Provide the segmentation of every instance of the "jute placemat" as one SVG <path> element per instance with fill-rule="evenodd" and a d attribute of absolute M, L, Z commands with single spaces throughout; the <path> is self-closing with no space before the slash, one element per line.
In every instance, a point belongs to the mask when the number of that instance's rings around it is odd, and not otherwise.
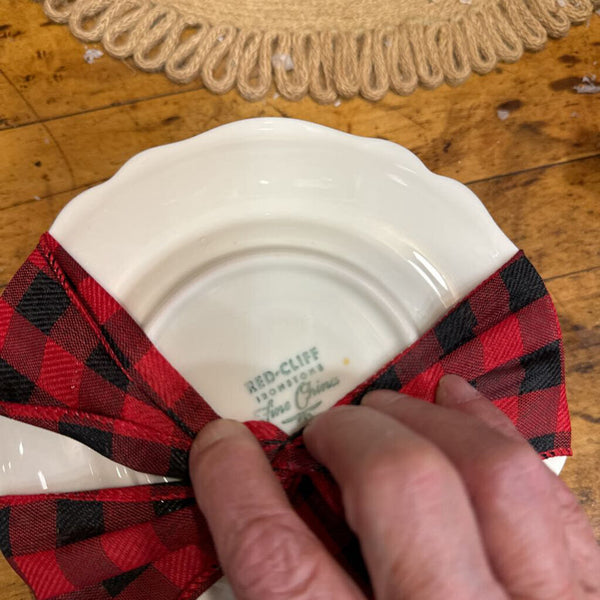
<path fill-rule="evenodd" d="M 491 71 L 498 61 L 513 62 L 520 58 L 524 50 L 540 50 L 548 38 L 564 36 L 572 24 L 587 20 L 600 0 L 148 0 L 44 0 L 44 8 L 50 19 L 68 24 L 75 35 L 85 42 L 101 41 L 108 53 L 119 58 L 131 57 L 139 68 L 150 71 L 163 70 L 172 80 L 184 83 L 200 77 L 206 87 L 216 93 L 223 93 L 236 86 L 243 97 L 253 101 L 264 97 L 274 84 L 281 95 L 294 101 L 308 94 L 321 103 L 333 102 L 339 97 L 350 97 L 360 94 L 369 100 L 378 101 L 388 90 L 408 95 L 420 84 L 427 88 L 435 88 L 445 81 L 451 85 L 463 83 L 473 71 L 481 74 Z"/>

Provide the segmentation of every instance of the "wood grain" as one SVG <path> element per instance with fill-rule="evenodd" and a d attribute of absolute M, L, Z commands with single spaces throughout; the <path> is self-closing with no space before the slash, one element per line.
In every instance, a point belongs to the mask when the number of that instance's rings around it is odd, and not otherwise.
<path fill-rule="evenodd" d="M 557 307 L 564 334 L 568 389 L 573 422 L 575 457 L 568 460 L 562 476 L 583 503 L 600 540 L 600 410 L 595 396 L 600 380 L 600 95 L 577 95 L 572 88 L 587 74 L 600 74 L 600 18 L 594 16 L 588 26 L 576 27 L 566 39 L 549 42 L 546 49 L 482 77 L 474 76 L 460 88 L 443 87 L 433 92 L 421 90 L 406 98 L 389 95 L 376 105 L 357 98 L 334 106 L 317 106 L 309 98 L 295 104 L 273 96 L 260 103 L 246 103 L 234 92 L 219 97 L 207 93 L 198 82 L 178 87 L 160 74 L 143 74 L 125 62 L 103 56 L 90 65 L 82 59 L 86 47 L 72 37 L 66 27 L 49 23 L 38 4 L 22 0 L 4 0 L 0 4 L 0 220 L 0 292 L 66 202 L 82 190 L 111 176 L 130 156 L 146 148 L 192 136 L 224 123 L 255 116 L 278 116 L 302 118 L 361 135 L 377 136 L 401 143 L 417 153 L 431 169 L 467 182 L 508 236 L 524 249 L 546 280 Z M 30 600 L 33 596 L 0 557 L 0 599 L 5 600 Z"/>
<path fill-rule="evenodd" d="M 387 137 L 391 131 L 402 129 L 412 120 L 424 125 L 428 113 L 445 114 L 446 118 L 439 124 L 445 126 L 461 116 L 465 130 L 477 123 L 471 110 L 479 110 L 491 119 L 497 117 L 494 109 L 506 102 L 518 100 L 522 103 L 519 121 L 551 120 L 549 116 L 566 111 L 567 118 L 573 110 L 592 106 L 588 98 L 576 94 L 572 88 L 585 75 L 597 70 L 594 62 L 600 53 L 594 43 L 598 41 L 596 16 L 590 24 L 576 27 L 568 38 L 550 41 L 543 53 L 527 54 L 517 64 L 502 64 L 495 72 L 482 77 L 473 75 L 467 85 L 456 88 L 445 86 L 433 96 L 426 90 L 405 98 L 389 94 L 382 103 L 372 104 L 363 101 L 343 102 L 343 108 L 317 106 L 309 99 L 299 103 L 290 103 L 280 99 L 276 104 L 293 117 L 311 111 L 316 115 L 328 114 L 353 117 L 354 122 L 372 118 L 378 127 L 369 130 L 369 135 L 383 131 Z M 127 62 L 104 56 L 90 65 L 83 60 L 85 46 L 72 37 L 67 28 L 48 21 L 38 5 L 20 0 L 4 0 L 0 6 L 0 26 L 4 26 L 3 70 L 23 98 L 36 108 L 37 117 L 11 118 L 12 125 L 56 118 L 97 109 L 200 88 L 200 83 L 179 86 L 170 82 L 161 74 L 144 74 L 131 67 Z M 235 93 L 219 98 L 204 91 L 199 97 L 213 104 L 226 104 Z M 258 113 L 265 103 L 244 103 L 240 105 Z M 538 110 L 534 120 L 529 117 L 534 107 L 551 109 L 548 115 Z M 462 105 L 451 107 L 446 103 L 448 98 L 463 99 Z M 395 119 L 383 118 L 390 110 L 402 112 Z M 348 104 L 355 106 L 351 111 L 346 108 Z M 354 110 L 365 111 L 358 116 Z M 243 117 L 237 113 L 232 119 Z M 90 43 L 89 47 L 101 48 Z"/>
<path fill-rule="evenodd" d="M 500 227 L 517 246 L 524 249 L 540 273 L 546 280 L 588 268 L 600 266 L 600 156 L 547 168 L 542 168 L 515 175 L 495 178 L 469 185 L 484 203 Z"/>
<path fill-rule="evenodd" d="M 586 510 L 594 528 L 596 538 L 600 540 L 600 414 L 598 407 L 597 392 L 600 387 L 600 269 L 596 268 L 581 273 L 555 279 L 547 284 L 556 306 L 563 332 L 566 356 L 566 377 L 573 432 L 573 458 L 569 459 L 562 474 L 563 479 L 575 493 Z"/>
<path fill-rule="evenodd" d="M 83 60 L 83 48 L 64 27 L 42 27 L 45 21 L 37 6 L 11 0 L 1 6 L 0 20 L 21 34 L 3 41 L 4 60 L 1 67 L 6 79 L 33 116 L 34 123 L 15 127 L 16 116 L 2 113 L 6 129 L 0 132 L 0 146 L 16 157 L 11 169 L 13 176 L 0 191 L 0 202 L 7 198 L 10 203 L 86 185 L 111 176 L 126 159 L 147 146 L 177 141 L 223 123 L 254 116 L 286 116 L 306 119 L 361 135 L 378 136 L 397 142 L 416 152 L 432 170 L 468 181 L 600 154 L 599 96 L 576 94 L 572 87 L 585 75 L 594 72 L 600 53 L 598 26 L 578 27 L 566 39 L 550 42 L 545 52 L 527 55 L 515 65 L 504 65 L 486 77 L 474 76 L 464 85 L 457 88 L 444 86 L 433 93 L 421 89 L 407 98 L 390 94 L 376 105 L 357 98 L 337 106 L 318 106 L 308 98 L 296 104 L 272 97 L 257 103 L 248 103 L 233 92 L 219 98 L 202 89 L 185 91 L 155 76 L 132 71 L 124 63 L 105 56 L 90 65 Z M 59 78 L 49 75 L 58 65 L 66 67 Z M 30 168 L 33 161 L 44 165 L 38 172 Z M 508 117 L 501 121 L 497 111 L 508 110 Z M 34 152 L 31 142 L 36 139 L 40 142 Z M 18 182 L 28 180 L 25 188 Z"/>
<path fill-rule="evenodd" d="M 140 72 L 125 62 L 104 56 L 89 64 L 83 59 L 86 48 L 102 49 L 98 44 L 82 44 L 70 34 L 68 28 L 48 20 L 38 4 L 30 1 L 4 0 L 0 5 L 0 26 L 5 27 L 0 38 L 3 48 L 2 68 L 6 76 L 13 84 L 12 94 L 35 107 L 35 114 L 11 114 L 9 121 L 3 126 L 15 126 L 125 103 L 129 103 L 151 97 L 181 92 L 201 87 L 200 81 L 180 87 L 166 79 L 161 73 L 149 74 Z"/>
<path fill-rule="evenodd" d="M 0 97 L 1 101 L 0 110 L 0 129 L 11 127 L 17 125 L 22 122 L 33 122 L 36 118 L 34 113 L 27 103 L 14 87 L 7 77 L 0 73 Z M 5 42 L 0 41 L 0 48 L 4 47 Z"/>
<path fill-rule="evenodd" d="M 413 110 L 398 110 L 384 102 L 375 108 L 361 100 L 349 101 L 341 112 L 332 107 L 300 106 L 284 107 L 278 99 L 251 105 L 234 94 L 224 98 L 209 97 L 205 91 L 196 91 L 107 108 L 1 131 L 0 144 L 14 158 L 11 165 L 12 175 L 0 191 L 0 202 L 18 202 L 32 197 L 65 191 L 110 177 L 127 158 L 147 147 L 177 141 L 224 123 L 255 116 L 295 116 L 361 135 L 379 136 L 401 143 L 418 154 L 427 166 L 442 174 L 469 181 L 600 154 L 600 120 L 593 118 L 595 97 L 578 95 L 569 108 L 552 106 L 523 106 L 505 121 L 500 121 L 495 113 L 498 97 L 482 99 L 480 88 L 471 92 L 480 99 L 473 104 L 464 88 L 471 87 L 467 83 L 463 88 L 440 90 L 429 95 L 439 101 L 430 108 L 416 97 L 425 96 L 425 90 L 406 100 Z M 482 87 L 485 79 L 472 80 Z M 38 170 L 30 168 L 40 162 Z"/>
<path fill-rule="evenodd" d="M 2 554 L 0 552 L 0 587 L 2 600 L 33 600 L 34 596 L 16 573 L 12 569 Z"/>
<path fill-rule="evenodd" d="M 27 257 L 38 241 L 41 234 L 47 231 L 58 213 L 66 203 L 84 189 L 80 188 L 69 192 L 53 195 L 43 199 L 29 201 L 0 210 L 0 238 L 2 242 L 2 251 L 0 255 L 0 285 L 5 286 L 12 276 Z"/>

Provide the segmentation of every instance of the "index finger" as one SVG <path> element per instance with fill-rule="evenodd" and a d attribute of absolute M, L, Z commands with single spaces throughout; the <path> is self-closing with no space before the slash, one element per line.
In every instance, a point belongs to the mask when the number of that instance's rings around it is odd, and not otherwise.
<path fill-rule="evenodd" d="M 450 462 L 432 443 L 395 420 L 369 407 L 344 406 L 327 411 L 316 417 L 305 429 L 304 438 L 308 450 L 329 469 L 341 488 L 343 502 L 348 523 L 358 536 L 376 596 L 380 600 L 402 599 L 421 600 L 449 597 L 470 600 L 482 598 L 497 600 L 506 598 L 491 571 L 482 546 L 474 514 L 462 482 Z"/>

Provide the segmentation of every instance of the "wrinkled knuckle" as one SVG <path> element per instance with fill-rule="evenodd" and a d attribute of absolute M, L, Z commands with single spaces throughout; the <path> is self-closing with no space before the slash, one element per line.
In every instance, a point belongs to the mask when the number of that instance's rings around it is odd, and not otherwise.
<path fill-rule="evenodd" d="M 243 591 L 248 597 L 265 598 L 272 600 L 310 598 L 310 591 L 315 579 L 315 574 L 319 567 L 319 561 L 315 541 L 308 531 L 304 531 L 300 525 L 288 515 L 261 515 L 247 520 L 230 540 L 230 552 L 226 567 L 226 573 Z"/>
<path fill-rule="evenodd" d="M 418 494 L 423 497 L 427 497 L 438 494 L 448 481 L 451 468 L 439 451 L 432 446 L 420 445 L 414 449 L 388 447 L 379 451 L 372 452 L 363 459 L 354 479 L 353 484 L 345 495 L 356 519 L 360 519 L 362 512 L 370 513 L 375 505 L 389 504 L 389 500 L 403 493 Z"/>
<path fill-rule="evenodd" d="M 436 451 L 432 452 L 426 452 L 414 457 L 409 458 L 410 462 L 407 469 L 402 473 L 402 484 L 405 494 L 420 498 L 423 504 L 432 508 L 439 505 L 456 484 L 457 475 L 449 461 L 440 453 Z"/>
<path fill-rule="evenodd" d="M 478 466 L 482 473 L 481 481 L 485 481 L 485 488 L 489 494 L 495 497 L 510 495 L 517 488 L 527 488 L 537 492 L 546 485 L 546 474 L 540 459 L 527 447 L 519 443 L 510 443 L 501 449 L 489 452 L 478 458 Z"/>
<path fill-rule="evenodd" d="M 575 496 L 570 493 L 568 493 L 559 498 L 562 519 L 566 526 L 577 525 L 583 521 L 587 521 L 585 512 Z"/>
<path fill-rule="evenodd" d="M 431 484 L 437 487 L 439 483 L 447 481 L 451 468 L 449 460 L 433 445 L 426 445 L 419 449 L 415 448 L 407 458 L 407 463 L 408 467 L 406 477 L 410 479 L 415 479 L 417 483 L 420 482 L 425 486 Z"/>
<path fill-rule="evenodd" d="M 558 479 L 554 488 L 557 501 L 560 507 L 562 519 L 567 527 L 576 526 L 583 522 L 587 522 L 586 513 L 576 497 L 566 485 Z"/>
<path fill-rule="evenodd" d="M 363 489 L 376 489 L 387 483 L 391 477 L 395 477 L 399 469 L 399 464 L 402 459 L 398 452 L 387 449 L 382 451 L 373 450 L 363 459 L 356 473 L 357 484 Z"/>
<path fill-rule="evenodd" d="M 429 492 L 436 491 L 448 481 L 448 477 L 451 470 L 448 460 L 433 446 L 426 446 L 410 451 L 404 457 L 405 464 L 402 470 L 402 477 L 404 485 L 422 493 L 428 495 Z"/>

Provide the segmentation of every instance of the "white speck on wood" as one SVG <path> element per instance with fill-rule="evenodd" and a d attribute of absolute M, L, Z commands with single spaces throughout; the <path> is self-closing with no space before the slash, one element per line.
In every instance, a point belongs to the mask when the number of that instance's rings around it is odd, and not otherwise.
<path fill-rule="evenodd" d="M 41 197 L 37 195 L 36 195 L 32 198 L 35 198 L 33 199 L 37 201 L 41 200 Z"/>
<path fill-rule="evenodd" d="M 472 3 L 472 0 L 460 0 L 460 3 L 464 4 L 469 5 Z"/>
<path fill-rule="evenodd" d="M 582 94 L 593 94 L 600 93 L 600 85 L 596 85 L 596 74 L 587 75 L 582 78 L 582 82 L 573 88 L 577 93 Z"/>
<path fill-rule="evenodd" d="M 341 106 L 341 101 L 338 97 L 338 100 L 337 98 L 333 104 L 334 107 L 338 107 Z"/>
<path fill-rule="evenodd" d="M 276 92 L 273 95 L 273 99 L 275 100 L 279 98 L 280 96 L 280 94 Z"/>
<path fill-rule="evenodd" d="M 577 118 L 579 117 L 579 113 L 576 111 L 572 111 L 570 115 L 571 118 Z"/>
<path fill-rule="evenodd" d="M 497 112 L 497 116 L 501 121 L 505 121 L 510 115 L 510 111 L 505 109 L 498 109 Z"/>
<path fill-rule="evenodd" d="M 273 67 L 282 67 L 286 71 L 291 71 L 294 67 L 294 63 L 292 58 L 289 54 L 281 53 L 277 53 L 272 55 L 272 63 Z"/>
<path fill-rule="evenodd" d="M 565 7 L 567 3 L 566 4 L 566 0 L 557 0 L 557 4 L 561 7 Z"/>
<path fill-rule="evenodd" d="M 96 60 L 104 55 L 103 51 L 93 48 L 87 48 L 83 56 L 85 62 L 89 64 L 93 64 Z"/>

